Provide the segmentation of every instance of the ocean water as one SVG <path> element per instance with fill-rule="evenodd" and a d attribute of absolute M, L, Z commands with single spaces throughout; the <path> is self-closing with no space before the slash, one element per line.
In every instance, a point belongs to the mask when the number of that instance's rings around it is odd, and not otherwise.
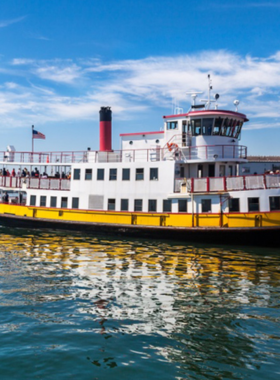
<path fill-rule="evenodd" d="M 125 379 L 162 379 L 280 379 L 280 250 L 234 247 L 225 247 L 150 240 L 135 240 L 51 232 L 2 228 L 0 235 L 0 379 Z"/>

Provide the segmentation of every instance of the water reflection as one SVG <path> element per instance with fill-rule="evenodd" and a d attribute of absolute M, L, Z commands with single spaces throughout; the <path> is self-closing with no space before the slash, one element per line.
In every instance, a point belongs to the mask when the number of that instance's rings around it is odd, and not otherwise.
<path fill-rule="evenodd" d="M 104 368 L 117 371 L 128 366 L 137 368 L 136 372 L 122 372 L 122 377 L 175 378 L 203 379 L 218 378 L 240 379 L 264 371 L 272 376 L 276 376 L 280 350 L 277 346 L 280 338 L 278 331 L 280 319 L 277 311 L 279 307 L 280 257 L 277 251 L 255 251 L 204 246 L 173 245 L 155 241 L 127 241 L 49 233 L 36 234 L 20 231 L 4 231 L 0 238 L 0 307 L 10 313 L 0 330 L 1 334 L 16 331 L 23 334 L 33 323 L 45 329 L 49 340 L 48 350 L 71 352 L 78 349 L 102 379 Z M 149 369 L 141 365 L 142 361 L 149 361 Z"/>

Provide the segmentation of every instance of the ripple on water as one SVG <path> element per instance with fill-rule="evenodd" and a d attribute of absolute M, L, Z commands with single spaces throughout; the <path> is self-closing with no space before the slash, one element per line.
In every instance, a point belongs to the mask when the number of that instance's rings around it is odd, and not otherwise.
<path fill-rule="evenodd" d="M 279 327 L 280 252 L 254 249 L 171 243 L 149 240 L 118 240 L 107 238 L 47 232 L 33 233 L 23 230 L 2 229 L 0 237 L 0 273 L 1 339 L 0 354 L 1 379 L 72 379 L 109 379 L 113 378 L 134 379 L 231 379 L 258 378 L 279 379 L 280 338 Z"/>

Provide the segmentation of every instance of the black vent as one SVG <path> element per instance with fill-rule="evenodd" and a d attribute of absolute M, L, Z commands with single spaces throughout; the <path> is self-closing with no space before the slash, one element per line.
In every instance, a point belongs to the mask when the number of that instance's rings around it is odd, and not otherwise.
<path fill-rule="evenodd" d="M 101 107 L 100 112 L 99 110 L 100 116 L 100 121 L 112 121 L 112 114 L 111 107 Z"/>

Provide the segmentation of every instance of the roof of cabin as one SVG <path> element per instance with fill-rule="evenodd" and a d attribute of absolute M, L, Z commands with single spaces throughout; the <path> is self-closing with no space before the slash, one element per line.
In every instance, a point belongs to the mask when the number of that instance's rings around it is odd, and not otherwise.
<path fill-rule="evenodd" d="M 230 115 L 235 117 L 239 117 L 244 119 L 244 121 L 249 121 L 249 119 L 247 119 L 246 115 L 238 112 L 225 110 L 221 110 L 217 109 L 218 110 L 212 109 L 207 110 L 191 111 L 190 112 L 182 114 L 178 114 L 172 115 L 163 116 L 164 119 L 171 118 L 178 118 L 192 116 L 197 116 L 216 115 Z"/>
<path fill-rule="evenodd" d="M 157 134 L 161 134 L 165 132 L 163 131 L 156 131 L 152 132 L 145 132 L 129 133 L 121 133 L 120 136 L 131 136 L 135 135 L 133 136 L 140 135 L 146 135 Z"/>
<path fill-rule="evenodd" d="M 247 158 L 249 162 L 280 162 L 280 156 L 248 156 Z"/>

